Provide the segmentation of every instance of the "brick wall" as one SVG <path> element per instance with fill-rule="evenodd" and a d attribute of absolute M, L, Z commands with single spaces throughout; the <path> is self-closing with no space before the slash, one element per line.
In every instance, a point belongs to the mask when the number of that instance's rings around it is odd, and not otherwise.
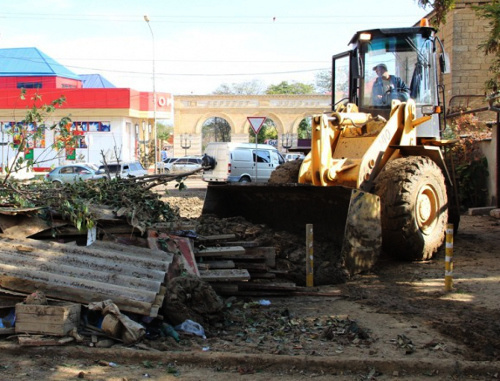
<path fill-rule="evenodd" d="M 488 70 L 493 59 L 492 55 L 487 56 L 478 45 L 487 39 L 489 32 L 488 21 L 477 17 L 475 12 L 470 6 L 489 2 L 490 1 L 457 0 L 456 6 L 447 16 L 446 24 L 439 26 L 439 30 L 438 34 L 443 42 L 450 59 L 451 67 L 451 74 L 446 75 L 444 79 L 446 91 L 447 99 L 457 95 L 480 95 L 485 94 L 485 83 L 490 76 L 490 74 Z"/>

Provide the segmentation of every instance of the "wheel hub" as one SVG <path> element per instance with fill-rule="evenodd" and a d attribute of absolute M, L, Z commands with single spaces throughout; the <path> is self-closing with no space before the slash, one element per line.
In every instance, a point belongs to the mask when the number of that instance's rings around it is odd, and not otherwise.
<path fill-rule="evenodd" d="M 417 197 L 416 211 L 417 223 L 422 232 L 426 233 L 432 229 L 435 223 L 437 216 L 438 209 L 437 202 L 437 198 L 435 190 L 431 187 L 427 185 L 421 188 Z"/>

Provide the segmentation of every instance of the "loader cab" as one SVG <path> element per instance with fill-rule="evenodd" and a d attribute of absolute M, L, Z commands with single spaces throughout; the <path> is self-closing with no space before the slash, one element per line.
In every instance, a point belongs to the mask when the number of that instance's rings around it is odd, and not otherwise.
<path fill-rule="evenodd" d="M 332 74 L 332 103 L 335 107 L 342 103 L 348 102 L 358 104 L 359 111 L 381 116 L 389 120 L 392 100 L 397 99 L 403 102 L 410 98 L 415 101 L 417 108 L 417 117 L 425 115 L 432 115 L 431 121 L 420 127 L 417 131 L 417 136 L 439 138 L 439 117 L 437 113 L 438 107 L 441 103 L 439 99 L 438 64 L 436 57 L 436 44 L 435 29 L 428 27 L 411 27 L 410 28 L 376 29 L 357 32 L 350 41 L 351 50 L 337 55 L 333 57 Z M 383 78 L 377 73 L 385 69 L 393 78 Z"/>

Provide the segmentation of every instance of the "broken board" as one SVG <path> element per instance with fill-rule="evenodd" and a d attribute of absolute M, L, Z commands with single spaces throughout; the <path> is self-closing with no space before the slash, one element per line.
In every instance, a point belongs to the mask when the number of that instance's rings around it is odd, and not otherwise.
<path fill-rule="evenodd" d="M 77 328 L 80 320 L 81 304 L 40 305 L 18 303 L 16 306 L 16 316 L 15 333 L 27 333 L 60 336 L 66 336 L 73 328 Z"/>

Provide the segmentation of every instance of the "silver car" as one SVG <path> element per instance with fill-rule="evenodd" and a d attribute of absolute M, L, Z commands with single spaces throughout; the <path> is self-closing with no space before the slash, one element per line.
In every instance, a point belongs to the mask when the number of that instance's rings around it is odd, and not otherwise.
<path fill-rule="evenodd" d="M 78 181 L 83 181 L 97 178 L 96 175 L 97 170 L 97 166 L 90 164 L 71 164 L 57 167 L 49 172 L 45 177 L 45 180 L 53 183 L 57 185 L 68 183 L 74 183 Z"/>
<path fill-rule="evenodd" d="M 96 173 L 96 176 L 101 177 L 107 177 L 106 166 L 111 178 L 118 176 L 123 178 L 128 177 L 134 177 L 143 176 L 148 174 L 147 170 L 144 169 L 140 162 L 124 162 L 118 163 L 107 163 L 107 165 L 101 165 Z"/>
<path fill-rule="evenodd" d="M 202 159 L 199 157 L 181 157 L 167 164 L 166 171 L 169 172 L 187 172 L 202 168 Z"/>

